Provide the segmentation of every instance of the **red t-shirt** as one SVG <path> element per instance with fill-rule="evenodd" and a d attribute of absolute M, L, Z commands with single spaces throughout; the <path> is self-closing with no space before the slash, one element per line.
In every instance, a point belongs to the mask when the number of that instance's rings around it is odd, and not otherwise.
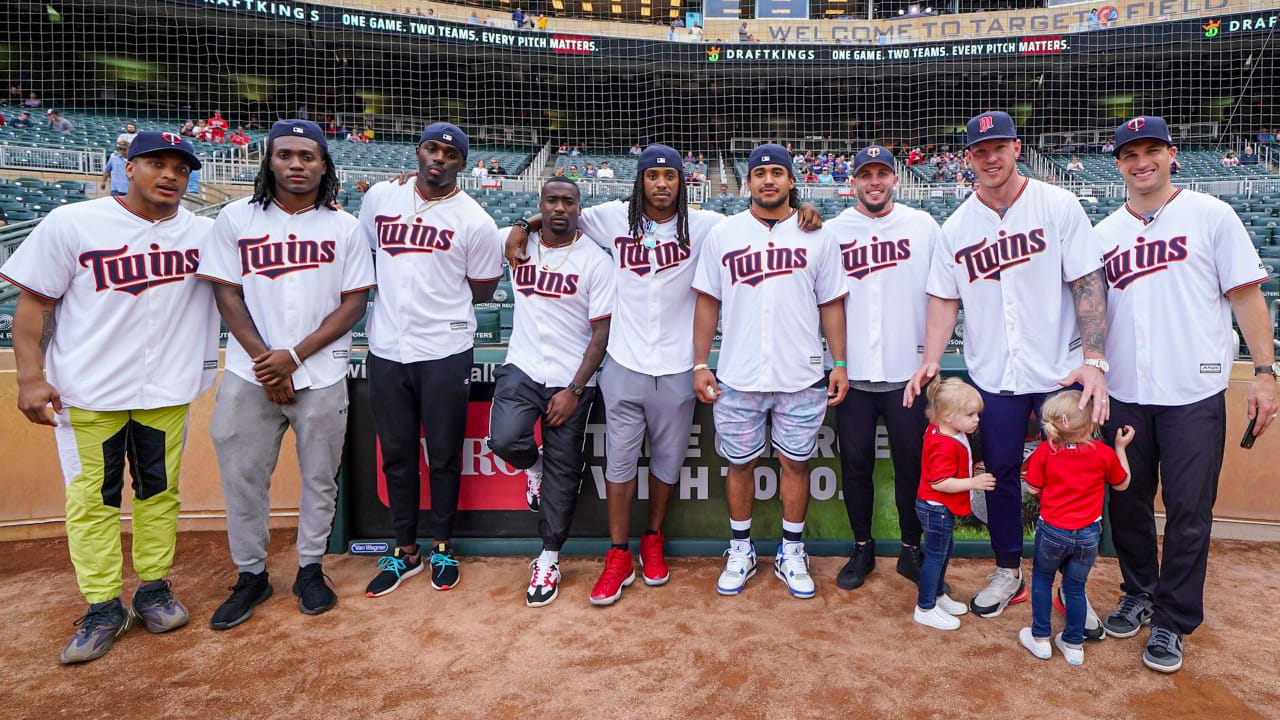
<path fill-rule="evenodd" d="M 954 514 L 960 516 L 972 514 L 969 491 L 953 493 L 935 490 L 932 484 L 951 477 L 967 478 L 972 476 L 972 463 L 970 449 L 967 442 L 941 433 L 935 424 L 930 424 L 924 434 L 920 484 L 917 495 L 919 499 L 942 503 Z"/>
<path fill-rule="evenodd" d="M 1040 514 L 1046 523 L 1064 530 L 1075 530 L 1083 528 L 1098 520 L 1102 513 L 1104 496 L 1104 484 L 1117 485 L 1123 482 L 1127 476 L 1116 453 L 1104 443 L 1096 441 L 1091 443 L 1070 444 L 1054 447 L 1048 442 L 1042 442 L 1028 459 L 1026 481 L 1031 486 L 1040 490 Z"/>
<path fill-rule="evenodd" d="M 237 134 L 233 134 L 230 138 L 230 142 L 235 145 L 240 146 L 248 145 L 251 141 L 247 135 Z"/>
<path fill-rule="evenodd" d="M 226 130 L 229 128 L 229 124 L 225 118 L 217 117 L 213 117 L 206 122 L 209 128 L 211 137 L 217 142 L 222 142 L 225 137 Z"/>

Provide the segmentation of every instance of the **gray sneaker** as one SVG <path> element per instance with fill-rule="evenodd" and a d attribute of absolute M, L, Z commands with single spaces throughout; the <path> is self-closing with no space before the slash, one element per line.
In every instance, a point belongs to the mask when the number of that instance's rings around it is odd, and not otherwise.
<path fill-rule="evenodd" d="M 187 624 L 189 620 L 188 610 L 173 596 L 170 581 L 162 579 L 140 585 L 135 592 L 132 602 L 132 614 L 144 623 L 148 631 L 155 633 L 162 633 L 179 628 Z"/>
<path fill-rule="evenodd" d="M 988 576 L 989 584 L 970 601 L 970 608 L 973 613 L 981 617 L 995 617 L 1000 615 L 1008 604 L 1022 602 L 1028 599 L 1020 569 L 1014 569 L 998 567 L 996 571 Z"/>
<path fill-rule="evenodd" d="M 62 651 L 60 659 L 62 664 L 82 663 L 96 659 L 107 653 L 117 638 L 123 634 L 130 628 L 132 619 L 119 597 L 110 601 L 90 605 L 88 612 L 74 623 L 78 628 Z"/>
<path fill-rule="evenodd" d="M 1172 673 L 1177 671 L 1181 668 L 1183 660 L 1183 640 L 1182 635 L 1172 630 L 1157 626 L 1152 626 L 1150 635 L 1143 656 L 1143 663 L 1149 668 L 1156 671 L 1166 673 Z"/>
<path fill-rule="evenodd" d="M 1149 625 L 1152 615 L 1152 600 L 1140 595 L 1125 594 L 1120 599 L 1116 610 L 1102 621 L 1103 628 L 1108 635 L 1119 638 L 1127 638 L 1136 635 L 1143 626 Z"/>

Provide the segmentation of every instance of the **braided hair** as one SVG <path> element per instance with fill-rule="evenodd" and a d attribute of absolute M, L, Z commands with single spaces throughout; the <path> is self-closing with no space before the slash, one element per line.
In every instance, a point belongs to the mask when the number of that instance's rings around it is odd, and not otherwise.
<path fill-rule="evenodd" d="M 338 209 L 337 198 L 341 185 L 336 172 L 336 167 L 328 151 L 321 148 L 321 153 L 324 163 L 325 171 L 317 191 L 315 206 L 333 209 Z M 254 182 L 254 192 L 249 204 L 260 204 L 266 209 L 275 198 L 276 180 L 270 166 L 273 141 L 268 146 Z"/>
<path fill-rule="evenodd" d="M 644 182 L 643 173 L 639 173 L 635 180 L 632 193 L 628 202 L 628 227 L 632 238 L 640 238 L 643 234 L 642 226 L 644 202 Z M 686 184 L 682 173 L 678 172 L 678 186 L 676 199 L 677 213 L 677 226 L 676 231 L 677 241 L 682 248 L 687 248 L 690 243 L 690 239 L 688 227 L 688 208 Z"/>

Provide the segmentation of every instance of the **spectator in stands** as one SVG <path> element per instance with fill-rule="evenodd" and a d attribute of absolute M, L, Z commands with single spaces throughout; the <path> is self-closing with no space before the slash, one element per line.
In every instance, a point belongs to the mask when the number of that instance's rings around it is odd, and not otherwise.
<path fill-rule="evenodd" d="M 557 155 L 568 155 L 569 151 L 569 147 L 567 143 L 562 143 L 559 147 L 557 151 Z"/>
<path fill-rule="evenodd" d="M 326 135 L 337 137 L 339 134 L 340 128 L 334 119 L 330 118 L 325 128 Z"/>
<path fill-rule="evenodd" d="M 130 122 L 125 124 L 124 132 L 120 133 L 116 138 L 117 144 L 122 141 L 127 144 L 131 143 L 136 136 L 138 131 L 135 123 Z"/>
<path fill-rule="evenodd" d="M 33 127 L 33 121 L 30 112 L 24 110 L 15 118 L 11 124 L 11 127 L 15 129 L 29 129 Z"/>
<path fill-rule="evenodd" d="M 629 151 L 629 154 L 633 156 L 639 156 L 643 151 L 642 147 L 637 143 L 632 146 Z"/>
<path fill-rule="evenodd" d="M 548 20 L 546 15 L 543 15 L 538 18 L 536 27 L 538 30 L 545 31 L 547 28 L 547 24 Z"/>
<path fill-rule="evenodd" d="M 576 182 L 582 180 L 581 172 L 576 164 L 571 164 L 568 169 L 567 176 L 569 179 Z"/>
<path fill-rule="evenodd" d="M 8 104 L 17 105 L 19 106 L 23 104 L 23 95 L 20 86 L 16 85 L 11 85 L 9 96 Z"/>
<path fill-rule="evenodd" d="M 830 168 L 826 166 L 823 166 L 819 175 L 818 176 L 818 183 L 824 185 L 830 185 L 834 183 L 834 179 Z"/>
<path fill-rule="evenodd" d="M 689 27 L 688 40 L 690 42 L 701 42 L 703 32 L 701 26 L 694 24 Z"/>
<path fill-rule="evenodd" d="M 728 199 L 733 197 L 729 192 L 727 184 L 722 184 L 720 187 L 720 191 L 716 198 L 724 199 Z"/>
<path fill-rule="evenodd" d="M 359 180 L 355 182 L 354 187 L 359 193 L 363 194 L 368 192 L 370 185 L 367 180 Z"/>
<path fill-rule="evenodd" d="M 1269 128 L 1262 128 L 1261 132 L 1256 137 L 1257 142 L 1262 143 L 1272 143 L 1276 142 L 1276 136 Z"/>
<path fill-rule="evenodd" d="M 797 150 L 792 152 L 792 162 L 793 166 L 799 167 L 805 161 L 805 157 L 802 152 Z"/>
<path fill-rule="evenodd" d="M 1170 174 L 1175 175 L 1179 172 L 1180 168 L 1180 163 L 1175 157 L 1171 160 L 1170 169 Z"/>
<path fill-rule="evenodd" d="M 435 17 L 434 9 L 428 8 L 425 17 L 431 18 Z M 417 8 L 417 15 L 423 15 L 423 14 L 420 8 Z M 367 182 L 366 185 L 367 188 Z"/>
<path fill-rule="evenodd" d="M 615 171 L 609 166 L 608 161 L 602 161 L 601 166 L 597 174 L 597 179 L 604 180 L 611 180 L 615 179 Z"/>
<path fill-rule="evenodd" d="M 4 118 L 3 114 L 0 114 L 0 127 L 4 127 L 6 124 L 5 118 Z"/>
<path fill-rule="evenodd" d="M 704 185 L 707 181 L 706 174 L 695 166 L 695 172 L 689 177 L 689 182 L 694 185 Z"/>
<path fill-rule="evenodd" d="M 592 163 L 588 162 L 586 165 L 583 175 L 585 179 L 591 180 L 592 179 L 596 179 L 597 175 L 597 171 Z"/>
<path fill-rule="evenodd" d="M 223 118 L 220 110 L 215 110 L 212 117 L 208 119 L 206 124 L 209 129 L 209 141 L 215 143 L 225 143 L 229 124 L 227 120 Z"/>
<path fill-rule="evenodd" d="M 479 159 L 476 166 L 472 170 L 470 174 L 473 177 L 482 179 L 487 178 L 488 174 L 487 168 L 483 159 Z"/>
<path fill-rule="evenodd" d="M 491 16 L 485 20 L 485 26 L 491 28 L 496 28 L 496 20 Z"/>
<path fill-rule="evenodd" d="M 808 166 L 803 178 L 803 182 L 808 183 L 818 183 L 818 176 L 815 170 L 814 166 Z"/>
<path fill-rule="evenodd" d="M 106 192 L 109 186 L 111 194 L 115 196 L 122 196 L 127 194 L 130 180 L 126 172 L 126 155 L 129 143 L 124 141 L 118 141 L 116 145 L 116 152 L 111 155 L 106 162 L 104 171 L 99 184 L 100 191 Z"/>
<path fill-rule="evenodd" d="M 235 132 L 229 137 L 229 142 L 240 149 L 242 157 L 248 159 L 248 147 L 251 142 L 251 140 L 245 132 L 243 127 L 237 127 Z"/>
<path fill-rule="evenodd" d="M 366 143 L 371 142 L 375 139 L 375 132 L 371 125 L 366 124 L 363 131 L 361 133 L 361 141 Z"/>
<path fill-rule="evenodd" d="M 36 92 L 32 91 L 24 102 L 24 106 L 29 107 L 40 107 L 42 103 Z"/>
<path fill-rule="evenodd" d="M 495 156 L 490 158 L 488 173 L 490 177 L 500 177 L 509 175 L 508 170 L 500 164 L 498 157 Z"/>
<path fill-rule="evenodd" d="M 844 155 L 840 155 L 832 167 L 831 173 L 833 182 L 843 184 L 849 179 L 848 170 L 849 168 Z"/>
<path fill-rule="evenodd" d="M 1239 156 L 1240 164 L 1246 166 L 1259 165 L 1259 158 L 1252 145 L 1246 145 L 1242 154 Z"/>
<path fill-rule="evenodd" d="M 1098 16 L 1097 9 L 1091 9 L 1087 17 L 1088 29 L 1091 31 L 1100 29 L 1100 24 Z"/>
<path fill-rule="evenodd" d="M 357 143 L 363 142 L 362 136 L 358 133 L 352 130 L 349 130 L 344 126 L 342 131 L 345 136 L 345 138 L 348 142 Z"/>
<path fill-rule="evenodd" d="M 45 112 L 48 118 L 48 130 L 52 132 L 69 133 L 73 130 L 73 125 L 68 118 L 62 117 L 56 110 L 50 109 Z"/>
<path fill-rule="evenodd" d="M 970 184 L 962 177 L 958 176 L 956 179 L 956 183 L 954 191 L 955 195 L 955 198 L 961 200 L 967 197 L 971 192 Z"/>
<path fill-rule="evenodd" d="M 188 119 L 180 129 L 179 134 L 183 136 L 194 138 L 195 136 L 195 124 L 193 120 Z"/>
<path fill-rule="evenodd" d="M 739 42 L 748 42 L 750 38 L 747 22 L 742 22 L 738 30 L 738 38 Z"/>
<path fill-rule="evenodd" d="M 473 10 L 470 15 L 468 19 L 468 24 L 479 25 L 483 23 L 474 10 Z"/>
<path fill-rule="evenodd" d="M 967 165 L 961 170 L 960 176 L 965 182 L 970 188 L 976 180 L 976 173 L 972 168 Z"/>
<path fill-rule="evenodd" d="M 1101 153 L 1109 155 L 1113 153 L 1115 149 L 1113 139 L 1108 138 L 1104 143 L 1100 151 Z"/>
<path fill-rule="evenodd" d="M 1077 156 L 1073 155 L 1067 165 L 1066 170 L 1068 179 L 1077 179 L 1077 173 L 1084 171 L 1084 166 Z"/>
<path fill-rule="evenodd" d="M 565 169 L 563 166 L 557 166 L 553 172 L 553 176 L 558 178 L 562 178 L 566 176 Z"/>
<path fill-rule="evenodd" d="M 210 131 L 204 119 L 198 120 L 193 130 L 193 136 L 195 140 L 203 142 L 209 142 Z"/>
<path fill-rule="evenodd" d="M 945 165 L 940 163 L 935 166 L 935 171 L 931 182 L 940 183 L 945 182 L 949 180 Z"/>
<path fill-rule="evenodd" d="M 922 150 L 920 147 L 916 147 L 908 153 L 907 165 L 910 166 L 922 163 L 924 160 L 924 155 Z"/>
<path fill-rule="evenodd" d="M 1225 168 L 1236 167 L 1240 165 L 1240 160 L 1235 155 L 1234 151 L 1227 151 L 1223 158 L 1220 161 L 1220 165 Z"/>
<path fill-rule="evenodd" d="M 511 18 L 514 29 L 521 29 L 524 25 L 526 21 L 526 17 L 521 8 L 518 7 L 513 10 Z"/>

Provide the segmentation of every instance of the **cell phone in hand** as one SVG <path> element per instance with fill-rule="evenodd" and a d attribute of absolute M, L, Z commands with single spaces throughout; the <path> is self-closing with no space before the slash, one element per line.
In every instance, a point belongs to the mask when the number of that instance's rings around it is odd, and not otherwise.
<path fill-rule="evenodd" d="M 1240 447 L 1244 449 L 1251 449 L 1253 446 L 1256 438 L 1254 431 L 1257 420 L 1256 416 L 1250 420 L 1240 444 Z"/>

